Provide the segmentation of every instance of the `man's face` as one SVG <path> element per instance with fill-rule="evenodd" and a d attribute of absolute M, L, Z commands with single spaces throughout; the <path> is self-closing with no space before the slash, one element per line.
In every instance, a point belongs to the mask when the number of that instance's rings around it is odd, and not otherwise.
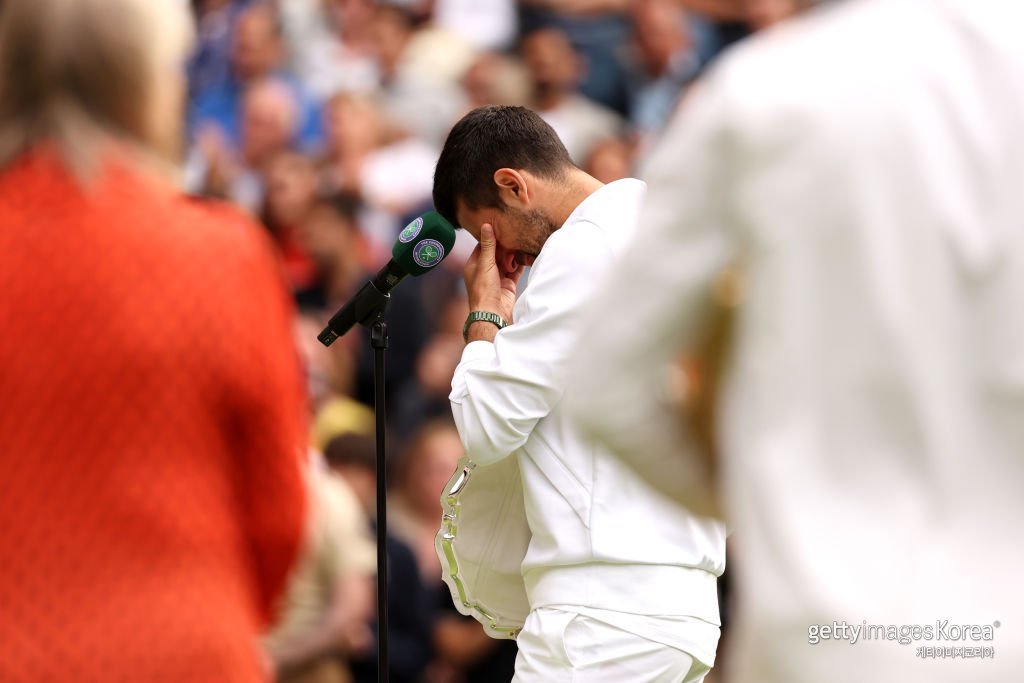
<path fill-rule="evenodd" d="M 298 234 L 301 243 L 321 272 L 334 274 L 344 261 L 343 256 L 356 250 L 355 239 L 356 228 L 343 216 L 328 205 L 321 204 L 313 206 L 299 227 Z M 348 273 L 338 273 L 343 276 Z"/>
<path fill-rule="evenodd" d="M 277 151 L 288 147 L 297 126 L 297 104 L 291 99 L 291 95 L 283 85 L 278 83 L 261 83 L 247 92 L 243 101 L 242 120 L 242 151 L 244 159 L 250 166 L 258 166 Z"/>
<path fill-rule="evenodd" d="M 490 224 L 494 231 L 496 243 L 495 257 L 498 265 L 503 273 L 513 273 L 519 265 L 530 266 L 538 255 L 547 239 L 559 226 L 553 224 L 549 218 L 538 209 L 523 209 L 515 207 L 482 207 L 471 209 L 461 199 L 458 203 L 457 218 L 461 227 L 467 230 L 475 239 L 480 240 L 481 228 L 484 224 Z"/>
<path fill-rule="evenodd" d="M 575 85 L 578 77 L 579 61 L 567 37 L 555 28 L 537 30 L 528 35 L 523 41 L 521 48 L 522 59 L 529 73 L 535 89 L 544 94 L 549 92 L 571 90 Z"/>
<path fill-rule="evenodd" d="M 267 9 L 256 5 L 238 17 L 232 44 L 231 62 L 237 77 L 246 82 L 271 73 L 278 67 L 281 57 L 281 41 L 276 31 L 274 15 Z"/>

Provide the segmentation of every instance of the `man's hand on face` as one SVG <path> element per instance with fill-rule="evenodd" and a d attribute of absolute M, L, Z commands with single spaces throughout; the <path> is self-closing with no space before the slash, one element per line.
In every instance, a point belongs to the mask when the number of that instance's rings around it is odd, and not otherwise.
<path fill-rule="evenodd" d="M 464 272 L 468 295 L 468 300 L 471 311 L 488 311 L 496 313 L 507 323 L 512 323 L 513 309 L 516 299 L 517 284 L 525 268 L 523 265 L 514 263 L 515 271 L 503 272 L 496 259 L 496 242 L 492 226 L 485 223 L 481 228 L 479 243 L 467 261 Z M 471 329 L 484 325 L 495 328 L 487 323 L 474 323 Z M 491 339 L 493 335 L 487 334 Z"/>

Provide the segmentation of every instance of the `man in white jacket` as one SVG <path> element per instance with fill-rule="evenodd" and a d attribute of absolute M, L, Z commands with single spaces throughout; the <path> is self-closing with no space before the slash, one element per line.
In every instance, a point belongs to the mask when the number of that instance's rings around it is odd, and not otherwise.
<path fill-rule="evenodd" d="M 738 45 L 695 89 L 642 172 L 651 188 L 636 241 L 599 294 L 579 352 L 571 412 L 658 488 L 685 503 L 706 498 L 702 458 L 687 457 L 677 414 L 649 390 L 677 354 L 695 352 L 714 325 L 716 283 L 725 269 L 742 271 L 746 291 L 735 310 L 718 415 L 721 494 L 739 548 L 737 616 L 730 637 L 730 676 L 745 683 L 940 683 L 1021 681 L 1024 661 L 1024 591 L 1020 590 L 1024 512 L 1024 138 L 1023 4 L 998 0 L 862 0 L 839 3 Z M 608 370 L 598 378 L 592 369 L 598 361 Z"/>
<path fill-rule="evenodd" d="M 603 448 L 583 440 L 561 410 L 569 362 L 576 353 L 582 311 L 597 282 L 632 237 L 646 186 L 632 178 L 604 185 L 574 166 L 554 131 L 534 113 L 521 107 L 485 107 L 469 113 L 451 130 L 435 172 L 434 201 L 439 212 L 480 240 L 465 269 L 471 312 L 464 331 L 468 342 L 453 380 L 452 408 L 468 457 L 482 468 L 509 457 L 518 460 L 531 539 L 521 568 L 531 609 L 519 637 L 515 681 L 553 683 L 561 681 L 678 683 L 701 681 L 713 664 L 719 630 L 716 578 L 724 569 L 724 530 L 719 523 L 695 516 L 652 489 Z M 532 266 L 526 289 L 516 298 L 518 281 L 526 266 Z"/>

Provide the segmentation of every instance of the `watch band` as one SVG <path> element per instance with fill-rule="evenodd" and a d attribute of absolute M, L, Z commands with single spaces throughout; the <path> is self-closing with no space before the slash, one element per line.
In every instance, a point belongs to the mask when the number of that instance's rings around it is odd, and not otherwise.
<path fill-rule="evenodd" d="M 470 311 L 463 328 L 463 340 L 468 342 L 468 334 L 470 326 L 475 322 L 488 322 L 494 324 L 500 330 L 506 327 L 507 323 L 496 313 L 489 311 Z"/>

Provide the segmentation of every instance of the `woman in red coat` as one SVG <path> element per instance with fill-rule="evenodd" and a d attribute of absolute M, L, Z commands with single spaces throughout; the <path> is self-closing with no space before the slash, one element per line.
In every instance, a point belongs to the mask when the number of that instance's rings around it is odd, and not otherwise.
<path fill-rule="evenodd" d="M 255 639 L 273 606 L 302 538 L 305 506 L 301 470 L 305 426 L 302 382 L 290 331 L 290 307 L 267 243 L 256 227 L 232 211 L 183 199 L 167 176 L 169 152 L 179 137 L 187 24 L 183 2 L 168 0 L 10 0 L 0 3 L 0 682 L 255 682 L 266 678 Z"/>

